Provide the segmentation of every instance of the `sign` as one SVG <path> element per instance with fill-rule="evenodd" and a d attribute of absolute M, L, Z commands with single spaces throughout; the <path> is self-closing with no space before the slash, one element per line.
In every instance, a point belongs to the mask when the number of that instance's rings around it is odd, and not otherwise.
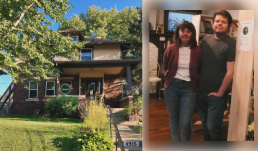
<path fill-rule="evenodd" d="M 139 147 L 139 142 L 137 141 L 124 141 L 124 146 L 137 147 Z"/>
<path fill-rule="evenodd" d="M 60 90 L 61 94 L 69 94 L 71 91 L 71 86 L 68 84 L 65 83 L 60 86 Z"/>
<path fill-rule="evenodd" d="M 238 40 L 237 50 L 243 51 L 247 51 L 251 52 L 252 40 L 253 36 L 252 38 L 253 32 L 254 20 L 251 20 L 247 21 L 241 21 L 239 24 L 239 30 L 238 28 L 239 36 L 238 38 L 239 42 Z"/>

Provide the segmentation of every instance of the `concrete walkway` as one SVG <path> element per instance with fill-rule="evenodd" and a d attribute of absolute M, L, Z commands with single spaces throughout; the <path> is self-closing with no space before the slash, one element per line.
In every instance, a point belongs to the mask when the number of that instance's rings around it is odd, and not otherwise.
<path fill-rule="evenodd" d="M 125 140 L 127 142 L 137 142 L 139 143 L 139 147 L 132 147 L 124 146 L 125 150 L 128 151 L 142 151 L 142 136 L 141 134 L 137 134 L 133 128 L 137 126 L 137 122 L 135 121 L 127 121 L 121 117 L 121 112 L 125 109 L 123 108 L 112 108 L 113 115 L 114 119 L 114 121 L 117 125 L 121 138 L 124 144 Z M 115 143 L 115 130 L 113 130 L 113 140 Z M 120 151 L 119 145 L 117 150 Z M 116 148 L 114 148 L 113 151 L 116 151 Z"/>

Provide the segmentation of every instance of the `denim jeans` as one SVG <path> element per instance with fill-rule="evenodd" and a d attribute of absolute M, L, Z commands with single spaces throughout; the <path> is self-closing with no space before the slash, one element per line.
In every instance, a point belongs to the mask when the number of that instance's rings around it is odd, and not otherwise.
<path fill-rule="evenodd" d="M 174 141 L 180 141 L 180 128 L 181 126 L 181 131 L 182 141 L 190 141 L 191 137 L 191 120 L 194 112 L 196 101 L 196 97 L 197 93 L 192 91 L 191 88 L 191 84 L 192 83 L 177 79 L 174 79 L 172 83 L 170 84 L 168 88 L 165 88 L 164 93 L 165 99 L 167 106 L 169 114 L 169 118 L 171 134 L 173 142 Z M 179 124 L 180 122 L 180 126 L 179 128 Z"/>
<path fill-rule="evenodd" d="M 227 101 L 227 94 L 229 93 L 225 93 L 222 97 L 210 96 L 206 96 L 209 94 L 205 93 L 199 92 L 197 94 L 197 103 L 201 120 L 202 122 L 204 134 L 204 141 L 222 141 L 222 136 L 221 127 L 223 123 L 224 112 Z"/>

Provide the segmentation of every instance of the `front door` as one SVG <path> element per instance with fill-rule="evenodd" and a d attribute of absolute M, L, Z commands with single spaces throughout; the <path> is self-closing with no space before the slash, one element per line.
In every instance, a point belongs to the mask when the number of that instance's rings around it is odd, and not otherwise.
<path fill-rule="evenodd" d="M 81 95 L 85 95 L 86 93 L 86 97 L 87 99 L 90 98 L 94 99 L 95 93 L 98 92 L 100 94 L 104 93 L 103 92 L 102 81 L 104 80 L 101 78 L 82 78 L 81 81 L 81 87 L 82 85 L 81 91 Z"/>

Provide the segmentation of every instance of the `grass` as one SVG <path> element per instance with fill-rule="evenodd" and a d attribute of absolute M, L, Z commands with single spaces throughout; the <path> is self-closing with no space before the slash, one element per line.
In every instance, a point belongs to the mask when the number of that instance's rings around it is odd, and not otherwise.
<path fill-rule="evenodd" d="M 75 137 L 79 131 L 81 127 L 82 123 L 80 119 L 62 118 L 52 118 L 40 116 L 11 115 L 7 117 L 0 117 L 0 150 L 8 151 L 11 150 L 60 150 L 65 151 L 72 150 L 72 143 Z"/>

